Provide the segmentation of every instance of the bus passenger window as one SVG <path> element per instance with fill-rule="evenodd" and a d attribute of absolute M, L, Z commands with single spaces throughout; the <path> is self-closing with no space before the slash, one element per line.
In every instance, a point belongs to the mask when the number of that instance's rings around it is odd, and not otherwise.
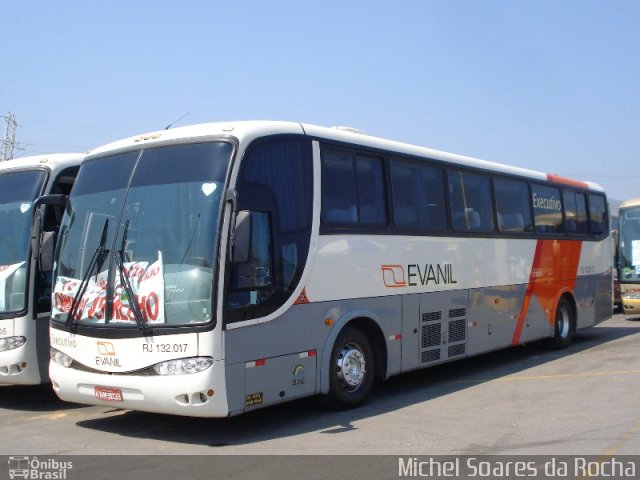
<path fill-rule="evenodd" d="M 398 227 L 410 229 L 433 230 L 445 230 L 447 226 L 443 174 L 441 168 L 416 162 L 394 159 L 391 162 L 391 179 L 393 195 L 393 206 L 395 223 Z"/>
<path fill-rule="evenodd" d="M 357 207 L 357 184 L 351 156 L 347 153 L 330 151 L 324 154 L 322 160 L 322 220 L 328 224 L 356 224 L 358 220 Z"/>
<path fill-rule="evenodd" d="M 585 195 L 581 193 L 566 190 L 563 192 L 563 196 L 565 211 L 565 218 L 567 233 L 570 234 L 581 234 L 583 235 L 588 233 L 588 227 Z"/>
<path fill-rule="evenodd" d="M 357 155 L 355 159 L 358 183 L 359 205 L 359 220 L 361 224 L 382 225 L 387 223 L 385 195 L 382 162 L 380 158 L 361 155 Z"/>
<path fill-rule="evenodd" d="M 354 225 L 367 226 L 386 225 L 387 221 L 383 166 L 381 158 L 372 156 L 356 155 L 346 151 L 328 150 L 323 152 L 322 159 L 322 207 L 321 216 L 323 223 L 330 225 Z"/>
<path fill-rule="evenodd" d="M 449 185 L 449 194 L 452 222 L 454 230 L 460 232 L 490 232 L 494 231 L 492 207 L 492 201 L 489 177 L 459 170 L 450 169 L 448 173 Z"/>
<path fill-rule="evenodd" d="M 529 202 L 529 191 L 527 183 L 520 181 L 502 178 L 495 178 L 494 183 L 497 211 L 498 227 L 501 232 L 510 234 L 515 233 L 529 233 L 533 231 L 531 216 L 531 210 Z"/>
<path fill-rule="evenodd" d="M 590 217 L 591 233 L 594 235 L 600 235 L 605 233 L 608 228 L 608 221 L 606 205 L 604 196 L 589 194 Z"/>
<path fill-rule="evenodd" d="M 556 235 L 564 233 L 564 228 L 562 212 L 562 203 L 559 189 L 551 187 L 533 184 L 532 187 L 532 199 L 536 232 L 545 235 Z"/>

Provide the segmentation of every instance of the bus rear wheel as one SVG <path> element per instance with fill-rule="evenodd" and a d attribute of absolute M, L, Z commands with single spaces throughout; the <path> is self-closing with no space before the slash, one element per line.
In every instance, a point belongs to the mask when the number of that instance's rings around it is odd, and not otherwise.
<path fill-rule="evenodd" d="M 571 344 L 575 328 L 575 315 L 573 306 L 567 297 L 562 297 L 559 302 L 556 311 L 553 336 L 549 340 L 548 344 L 551 348 L 560 349 L 565 348 Z"/>
<path fill-rule="evenodd" d="M 332 350 L 329 373 L 329 384 L 330 388 L 327 400 L 330 405 L 336 408 L 344 409 L 357 407 L 364 402 L 374 383 L 374 356 L 370 341 L 364 333 L 355 327 L 346 327 L 338 336 Z"/>

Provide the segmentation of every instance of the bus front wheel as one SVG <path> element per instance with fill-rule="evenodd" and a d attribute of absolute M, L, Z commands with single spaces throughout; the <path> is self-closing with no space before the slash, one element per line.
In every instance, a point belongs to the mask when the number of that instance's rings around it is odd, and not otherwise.
<path fill-rule="evenodd" d="M 572 341 L 575 328 L 575 315 L 573 306 L 567 297 L 562 297 L 559 302 L 556 311 L 553 336 L 550 338 L 548 343 L 550 347 L 558 349 L 567 347 Z"/>
<path fill-rule="evenodd" d="M 354 327 L 346 327 L 338 336 L 332 350 L 329 374 L 329 384 L 330 388 L 328 398 L 330 404 L 337 408 L 354 408 L 364 402 L 373 385 L 374 379 L 374 356 L 370 341 L 362 331 Z"/>

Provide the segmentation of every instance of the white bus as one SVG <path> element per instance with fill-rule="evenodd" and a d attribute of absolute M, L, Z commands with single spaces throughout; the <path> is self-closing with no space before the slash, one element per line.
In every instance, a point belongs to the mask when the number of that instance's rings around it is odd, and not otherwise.
<path fill-rule="evenodd" d="M 568 345 L 577 329 L 591 326 L 611 316 L 612 261 L 606 195 L 597 185 L 379 139 L 353 131 L 294 123 L 242 122 L 199 125 L 152 133 L 114 143 L 90 152 L 81 168 L 64 217 L 56 250 L 50 372 L 56 394 L 68 401 L 182 415 L 212 417 L 233 415 L 304 396 L 321 395 L 341 408 L 363 403 L 376 377 L 385 379 L 395 374 L 545 338 L 559 348 Z"/>
<path fill-rule="evenodd" d="M 51 260 L 44 263 L 31 260 L 30 235 L 35 210 L 44 241 L 42 253 L 52 258 L 55 232 L 59 226 L 63 211 L 61 207 L 38 208 L 33 204 L 41 194 L 55 194 L 61 196 L 68 194 L 82 159 L 83 154 L 54 154 L 21 158 L 0 163 L 0 227 L 2 231 L 0 238 L 0 384 L 38 384 L 48 381 L 49 345 L 49 324 L 51 308 Z"/>
<path fill-rule="evenodd" d="M 620 287 L 623 313 L 631 315 L 640 315 L 640 197 L 623 202 L 619 208 L 619 219 L 620 223 L 618 237 L 618 280 Z"/>

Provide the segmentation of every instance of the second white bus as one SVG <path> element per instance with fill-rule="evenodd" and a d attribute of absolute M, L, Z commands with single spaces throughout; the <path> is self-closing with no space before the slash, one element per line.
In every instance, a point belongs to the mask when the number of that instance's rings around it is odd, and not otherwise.
<path fill-rule="evenodd" d="M 612 260 L 606 195 L 597 185 L 371 137 L 352 131 L 281 122 L 242 122 L 199 125 L 138 136 L 94 150 L 83 163 L 63 220 L 57 248 L 51 336 L 51 379 L 59 397 L 69 401 L 191 416 L 227 416 L 310 395 L 323 395 L 339 407 L 354 407 L 365 400 L 375 379 L 545 338 L 556 347 L 567 347 L 576 331 L 611 317 Z"/>
<path fill-rule="evenodd" d="M 21 158 L 0 163 L 0 255 L 0 384 L 38 384 L 48 381 L 49 341 L 49 324 L 51 309 L 51 263 L 56 233 L 62 218 L 63 208 L 59 206 L 52 206 L 40 209 L 34 204 L 41 194 L 54 194 L 61 198 L 68 195 L 84 155 L 75 153 L 43 155 Z M 30 235 L 35 212 L 39 219 L 37 235 L 44 238 L 43 253 L 51 258 L 46 262 L 40 262 L 38 258 L 32 261 Z"/>

